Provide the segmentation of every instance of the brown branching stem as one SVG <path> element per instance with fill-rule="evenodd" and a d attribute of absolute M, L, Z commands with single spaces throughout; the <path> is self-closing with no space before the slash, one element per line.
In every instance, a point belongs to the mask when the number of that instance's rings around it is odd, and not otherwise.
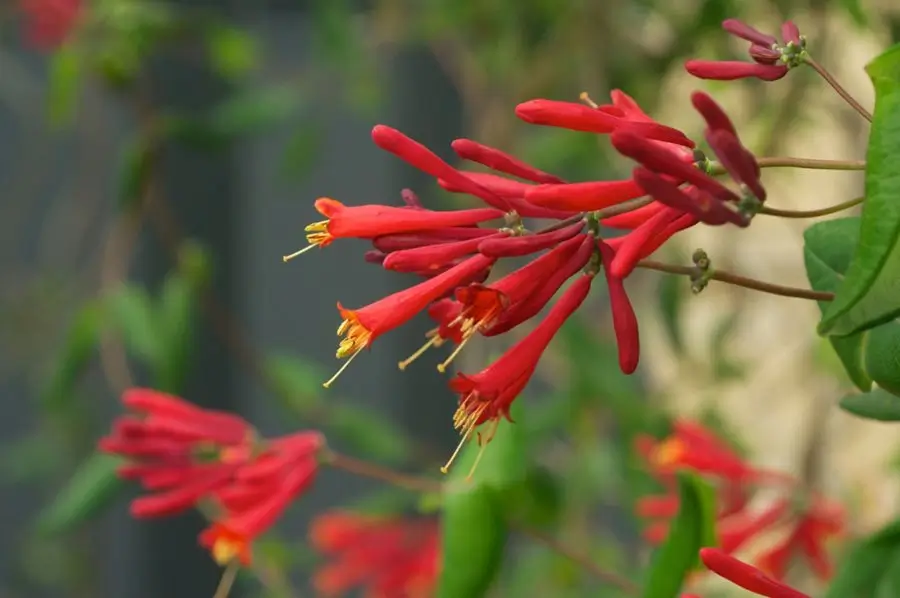
<path fill-rule="evenodd" d="M 866 160 L 841 160 L 819 159 L 788 157 L 762 157 L 757 159 L 760 168 L 772 168 L 781 167 L 805 169 L 822 170 L 856 171 L 865 170 L 866 166 Z"/>
<path fill-rule="evenodd" d="M 763 206 L 758 213 L 761 214 L 785 218 L 797 219 L 812 218 L 835 214 L 859 205 L 864 201 L 865 197 L 860 197 L 825 208 L 801 211 L 783 210 Z"/>
<path fill-rule="evenodd" d="M 800 298 L 821 301 L 831 301 L 834 297 L 833 293 L 823 292 L 780 285 L 765 282 L 722 271 L 714 270 L 705 274 L 705 278 L 771 294 L 788 297 Z M 696 277 L 701 273 L 696 266 L 683 266 L 663 263 L 651 260 L 641 260 L 636 267 L 674 274 Z"/>
<path fill-rule="evenodd" d="M 416 492 L 439 492 L 444 486 L 439 482 L 398 472 L 374 463 L 339 454 L 332 451 L 326 451 L 322 457 L 322 462 L 336 469 L 359 476 L 384 482 L 397 487 Z"/>
<path fill-rule="evenodd" d="M 871 113 L 859 104 L 857 100 L 833 77 L 829 71 L 811 57 L 806 55 L 804 62 L 816 71 L 838 94 L 843 99 L 867 121 L 871 122 L 873 117 Z"/>

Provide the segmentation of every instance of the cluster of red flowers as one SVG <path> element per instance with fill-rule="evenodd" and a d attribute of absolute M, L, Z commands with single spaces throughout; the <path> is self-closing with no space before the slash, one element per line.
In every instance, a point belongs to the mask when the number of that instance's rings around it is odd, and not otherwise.
<path fill-rule="evenodd" d="M 213 523 L 201 533 L 200 541 L 221 565 L 237 559 L 245 565 L 251 561 L 250 546 L 254 539 L 271 527 L 295 497 L 311 486 L 318 469 L 318 453 L 324 446 L 324 438 L 316 431 L 303 431 L 275 439 L 260 439 L 248 423 L 236 415 L 202 408 L 172 396 L 148 389 L 130 389 L 123 394 L 122 403 L 134 413 L 121 417 L 114 422 L 111 434 L 98 442 L 100 450 L 130 459 L 119 471 L 120 477 L 136 480 L 152 494 L 135 499 L 131 505 L 132 516 L 140 518 L 168 516 L 196 507 L 208 509 Z"/>
<path fill-rule="evenodd" d="M 680 420 L 674 423 L 672 436 L 659 442 L 645 436 L 638 439 L 637 450 L 646 460 L 653 474 L 667 490 L 666 495 L 643 497 L 636 505 L 636 514 L 649 521 L 644 535 L 652 544 L 661 541 L 667 533 L 669 519 L 677 513 L 680 504 L 675 489 L 674 473 L 681 469 L 695 472 L 714 482 L 718 497 L 717 530 L 720 551 L 727 555 L 734 553 L 762 534 L 775 534 L 778 540 L 755 558 L 756 565 L 777 581 L 783 580 L 794 556 L 803 556 L 819 578 L 828 579 L 832 573 L 832 566 L 825 547 L 828 540 L 843 533 L 845 527 L 843 509 L 813 492 L 804 492 L 797 480 L 786 474 L 759 469 L 746 462 L 722 440 L 696 422 Z M 749 506 L 755 492 L 762 488 L 779 490 L 783 495 L 760 511 L 754 511 Z"/>
<path fill-rule="evenodd" d="M 449 387 L 460 396 L 454 422 L 465 442 L 484 423 L 493 422 L 484 437 L 489 440 L 498 421 L 508 416 L 511 403 L 528 383 L 544 351 L 562 325 L 584 301 L 599 270 L 604 270 L 622 372 L 634 373 L 639 361 L 638 323 L 623 284 L 637 265 L 675 234 L 698 223 L 747 227 L 766 199 L 756 158 L 745 148 L 728 116 L 706 93 L 694 92 L 691 102 L 706 122 L 704 138 L 734 185 L 727 185 L 712 176 L 714 164 L 680 131 L 654 121 L 624 92 L 613 90 L 610 104 L 598 106 L 585 97 L 586 104 L 537 99 L 516 106 L 516 115 L 527 123 L 609 135 L 614 149 L 639 164 L 629 179 L 569 183 L 498 150 L 464 138 L 451 143 L 459 158 L 489 167 L 494 173 L 471 172 L 455 168 L 422 145 L 389 126 L 377 125 L 371 135 L 377 145 L 431 176 L 446 190 L 471 195 L 484 203 L 486 207 L 439 212 L 424 208 L 410 190 L 403 191 L 404 206 L 367 205 L 347 206 L 331 198 L 319 198 L 314 206 L 327 219 L 306 226 L 307 246 L 285 261 L 314 247 L 326 247 L 339 238 L 369 239 L 374 247 L 365 258 L 390 270 L 415 274 L 426 280 L 361 308 L 349 309 L 337 304 L 342 319 L 337 357 L 348 359 L 326 386 L 330 385 L 355 357 L 381 336 L 425 312 L 436 322 L 423 348 L 399 364 L 402 370 L 429 348 L 450 342 L 456 348 L 437 368 L 442 372 L 472 337 L 501 335 L 537 316 L 570 279 L 575 279 L 534 329 L 480 373 L 455 375 Z M 797 37 L 794 25 L 785 24 L 787 46 L 781 47 L 743 23 L 726 20 L 724 28 L 753 41 L 752 55 L 762 62 L 777 53 L 783 65 L 765 68 L 787 69 L 791 64 L 785 57 Z M 499 258 L 535 256 L 528 264 L 492 282 L 485 283 Z M 534 232 L 525 227 L 524 217 L 556 221 Z M 601 226 L 627 233 L 608 237 L 600 234 Z"/>
<path fill-rule="evenodd" d="M 54 49 L 63 43 L 76 24 L 82 12 L 83 6 L 83 0 L 19 0 L 20 8 L 26 19 L 26 35 L 29 42 L 37 48 L 48 50 Z"/>

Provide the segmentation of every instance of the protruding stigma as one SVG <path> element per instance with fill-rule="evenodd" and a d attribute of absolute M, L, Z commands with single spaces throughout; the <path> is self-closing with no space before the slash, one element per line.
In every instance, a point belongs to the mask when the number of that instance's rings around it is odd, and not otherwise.
<path fill-rule="evenodd" d="M 352 353 L 349 357 L 334 375 L 322 385 L 325 388 L 329 388 L 337 379 L 347 368 L 354 359 L 361 351 L 357 351 Z"/>
<path fill-rule="evenodd" d="M 596 109 L 600 106 L 594 102 L 586 91 L 582 91 L 579 97 L 582 102 L 586 104 L 592 108 Z"/>
<path fill-rule="evenodd" d="M 438 347 L 442 345 L 444 341 L 438 334 L 438 329 L 436 328 L 428 333 L 429 339 L 426 343 L 406 359 L 398 363 L 398 368 L 402 371 L 427 351 L 430 347 Z"/>
<path fill-rule="evenodd" d="M 283 256 L 283 262 L 287 262 L 299 256 L 318 246 L 311 244 L 291 254 Z"/>

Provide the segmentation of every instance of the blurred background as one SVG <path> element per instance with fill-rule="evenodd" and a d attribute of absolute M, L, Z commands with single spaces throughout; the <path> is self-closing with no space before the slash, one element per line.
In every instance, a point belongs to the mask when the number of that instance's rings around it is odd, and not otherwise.
<path fill-rule="evenodd" d="M 0 598 L 193 598 L 212 595 L 220 573 L 196 541 L 199 515 L 144 523 L 129 519 L 126 502 L 135 490 L 114 480 L 112 462 L 93 453 L 93 445 L 119 411 L 118 394 L 129 385 L 146 385 L 179 394 L 201 405 L 240 412 L 267 434 L 321 427 L 340 450 L 411 471 L 432 471 L 457 443 L 451 420 L 456 400 L 427 359 L 400 373 L 395 364 L 422 345 L 425 319 L 384 338 L 325 394 L 320 385 L 335 369 L 336 301 L 360 307 L 414 281 L 363 262 L 363 243 L 342 242 L 284 264 L 280 257 L 304 245 L 303 226 L 318 219 L 312 200 L 326 195 L 347 203 L 400 203 L 400 189 L 411 188 L 430 206 L 471 205 L 373 146 L 368 132 L 378 122 L 398 128 L 451 161 L 450 140 L 465 136 L 498 147 L 570 180 L 591 180 L 623 175 L 631 166 L 594 135 L 526 126 L 512 112 L 517 103 L 539 97 L 575 101 L 583 90 L 603 104 L 611 89 L 624 89 L 657 119 L 695 135 L 703 129 L 687 98 L 692 89 L 706 89 L 726 106 L 756 154 L 855 159 L 863 157 L 867 133 L 860 120 L 812 74 L 802 70 L 779 82 L 710 83 L 690 79 L 681 67 L 687 57 L 740 58 L 745 48 L 720 30 L 722 19 L 735 16 L 771 32 L 787 17 L 797 21 L 815 56 L 867 106 L 873 98 L 862 66 L 886 44 L 900 40 L 900 6 L 892 0 L 371 0 L 180 0 L 1 0 L 0 5 L 0 507 Z M 868 530 L 892 516 L 900 499 L 894 435 L 829 407 L 850 388 L 830 347 L 815 336 L 816 305 L 715 284 L 695 298 L 686 279 L 642 271 L 628 281 L 641 320 L 642 366 L 630 379 L 619 374 L 602 292 L 567 326 L 526 395 L 521 425 L 528 431 L 536 471 L 561 536 L 610 567 L 628 571 L 644 557 L 629 506 L 647 484 L 632 463 L 629 440 L 674 413 L 690 413 L 735 441 L 758 464 L 806 476 L 849 506 L 852 530 Z M 806 286 L 800 236 L 808 222 L 760 218 L 747 230 L 696 227 L 662 248 L 659 259 L 686 264 L 693 249 L 703 247 L 720 268 L 779 283 Z M 315 513 L 340 504 L 367 509 L 429 510 L 416 498 L 330 472 L 262 548 L 273 576 L 290 569 L 294 596 L 309 595 L 305 579 L 316 558 L 305 546 L 306 524 Z M 556 556 L 522 546 L 513 551 L 496 596 L 598 596 L 578 569 Z M 791 209 L 828 205 L 860 195 L 862 174 L 781 171 L 765 173 L 772 206 Z M 512 341 L 504 337 L 465 352 L 459 367 L 471 371 Z M 238 590 L 248 596 L 279 595 L 249 582 Z"/>

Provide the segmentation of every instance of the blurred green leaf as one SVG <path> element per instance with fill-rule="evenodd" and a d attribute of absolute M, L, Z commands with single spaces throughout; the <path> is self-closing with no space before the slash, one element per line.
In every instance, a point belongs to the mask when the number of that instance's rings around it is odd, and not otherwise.
<path fill-rule="evenodd" d="M 271 355 L 265 359 L 264 368 L 266 377 L 274 388 L 277 398 L 281 400 L 282 404 L 295 413 L 302 415 L 321 407 L 321 400 L 322 380 L 328 379 L 325 373 L 317 366 L 308 361 L 289 355 Z"/>
<path fill-rule="evenodd" d="M 51 124 L 58 126 L 67 125 L 71 123 L 77 104 L 83 76 L 83 57 L 79 48 L 71 44 L 60 46 L 53 56 L 50 67 L 48 99 L 48 114 Z"/>
<path fill-rule="evenodd" d="M 481 598 L 486 595 L 500 568 L 506 543 L 507 532 L 503 512 L 494 491 L 487 486 L 478 485 L 454 491 L 448 491 L 445 496 L 441 528 L 442 556 L 443 560 L 438 582 L 437 598 Z"/>
<path fill-rule="evenodd" d="M 822 598 L 872 598 L 879 583 L 895 557 L 900 546 L 900 521 L 894 521 L 869 537 L 857 543 L 841 562 Z"/>
<path fill-rule="evenodd" d="M 74 392 L 74 386 L 92 358 L 99 343 L 104 320 L 101 308 L 96 302 L 87 302 L 77 314 L 67 333 L 62 349 L 53 365 L 46 385 L 41 392 L 40 397 L 41 406 L 46 409 L 55 410 L 66 404 Z"/>
<path fill-rule="evenodd" d="M 868 18 L 863 7 L 861 0 L 839 0 L 842 7 L 853 20 L 856 25 L 862 27 L 866 26 L 868 23 Z"/>
<path fill-rule="evenodd" d="M 155 386 L 160 390 L 176 394 L 180 392 L 189 367 L 196 311 L 196 291 L 192 284 L 181 274 L 173 271 L 164 282 L 158 299 L 157 314 L 157 335 L 160 346 L 160 356 L 154 372 L 155 378 Z"/>
<path fill-rule="evenodd" d="M 655 553 L 641 596 L 645 598 L 677 598 L 687 574 L 699 564 L 699 550 L 705 546 L 716 546 L 715 531 L 715 514 L 714 499 L 711 488 L 697 476 L 681 473 L 678 477 L 680 511 L 671 524 L 668 536 L 663 544 Z"/>
<path fill-rule="evenodd" d="M 42 430 L 38 430 L 20 439 L 4 443 L 0 448 L 0 483 L 7 483 L 13 485 L 31 482 L 50 476 L 62 466 L 59 457 L 60 446 Z"/>
<path fill-rule="evenodd" d="M 896 548 L 895 549 L 889 563 L 880 580 L 875 590 L 874 598 L 895 598 L 900 595 L 900 549 Z"/>
<path fill-rule="evenodd" d="M 563 514 L 564 498 L 560 482 L 551 470 L 541 467 L 534 467 L 528 473 L 527 477 L 520 483 L 509 488 L 506 493 L 508 497 L 505 502 L 509 505 L 512 518 L 528 526 L 539 527 L 547 527 L 555 525 Z"/>
<path fill-rule="evenodd" d="M 848 395 L 841 399 L 840 404 L 841 409 L 859 417 L 881 421 L 900 421 L 900 398 L 881 388 L 873 388 L 870 392 L 859 394 Z"/>
<path fill-rule="evenodd" d="M 151 151 L 145 139 L 139 138 L 128 143 L 122 150 L 120 155 L 121 163 L 118 173 L 118 207 L 122 210 L 128 210 L 136 207 L 142 198 L 144 187 L 151 170 Z"/>
<path fill-rule="evenodd" d="M 382 415 L 358 405 L 332 405 L 329 411 L 329 417 L 326 426 L 329 433 L 340 439 L 355 450 L 374 459 L 392 463 L 401 462 L 410 455 L 411 446 L 405 434 Z"/>
<path fill-rule="evenodd" d="M 116 474 L 116 470 L 123 462 L 121 458 L 101 453 L 94 453 L 79 466 L 66 486 L 57 494 L 52 503 L 41 512 L 38 518 L 37 528 L 40 533 L 48 535 L 55 535 L 68 532 L 99 514 L 112 504 L 124 486 Z"/>
<path fill-rule="evenodd" d="M 315 164 L 324 134 L 321 126 L 314 122 L 308 121 L 297 132 L 293 134 L 283 155 L 282 170 L 285 175 L 295 178 L 304 177 Z"/>
<path fill-rule="evenodd" d="M 152 368 L 156 369 L 164 357 L 164 348 L 159 332 L 154 303 L 145 290 L 141 287 L 124 284 L 105 297 L 106 308 L 114 326 L 121 335 L 126 348 L 136 356 L 144 360 Z"/>
<path fill-rule="evenodd" d="M 209 123 L 216 133 L 228 139 L 232 139 L 262 132 L 267 129 L 281 125 L 300 107 L 302 99 L 298 88 L 289 86 L 280 86 L 260 89 L 252 87 L 237 94 L 213 108 Z"/>
<path fill-rule="evenodd" d="M 206 29 L 205 38 L 208 53 L 212 67 L 218 74 L 227 79 L 237 79 L 243 77 L 255 68 L 259 60 L 259 51 L 255 38 L 245 31 L 227 26 L 219 25 Z"/>

